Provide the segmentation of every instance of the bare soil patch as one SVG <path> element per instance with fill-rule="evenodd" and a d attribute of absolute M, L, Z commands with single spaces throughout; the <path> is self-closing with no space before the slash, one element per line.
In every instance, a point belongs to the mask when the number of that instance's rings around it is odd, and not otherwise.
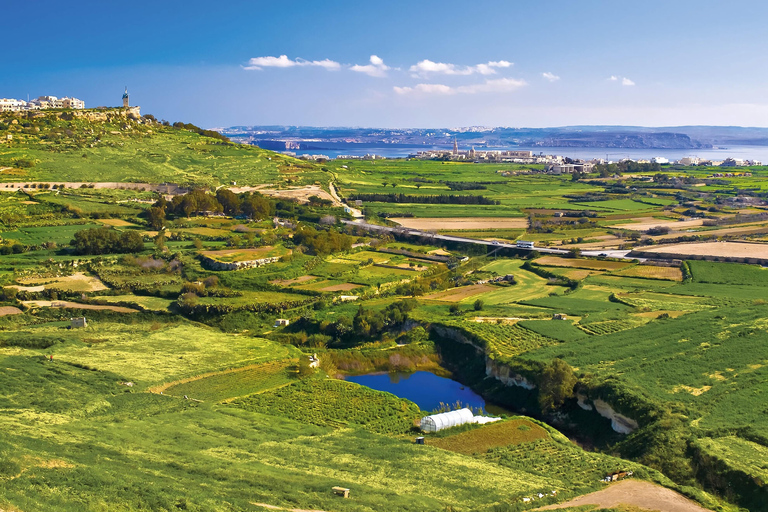
<path fill-rule="evenodd" d="M 350 291 L 361 286 L 356 284 L 350 283 L 342 283 L 344 284 L 333 285 L 321 288 L 320 287 L 320 291 L 325 291 L 329 292 L 338 291 Z"/>
<path fill-rule="evenodd" d="M 481 284 L 477 285 L 473 285 L 460 287 L 442 291 L 423 297 L 426 299 L 449 302 L 458 302 L 466 298 L 492 291 L 498 289 L 486 284 Z"/>
<path fill-rule="evenodd" d="M 593 270 L 616 270 L 624 268 L 631 265 L 631 263 L 620 262 L 612 261 L 564 258 L 553 256 L 544 256 L 535 260 L 535 263 L 539 265 L 550 266 L 576 268 L 581 268 Z"/>
<path fill-rule="evenodd" d="M 265 246 L 256 248 L 246 249 L 213 250 L 203 251 L 199 253 L 216 260 L 228 262 L 241 261 L 249 261 L 268 257 L 272 255 L 281 255 L 291 251 L 276 251 L 276 248 L 272 246 Z"/>
<path fill-rule="evenodd" d="M 634 223 L 614 224 L 607 226 L 613 228 L 633 230 L 634 231 L 644 231 L 656 227 L 668 227 L 673 230 L 676 231 L 702 226 L 704 221 L 703 219 L 698 219 L 682 221 L 663 219 L 657 219 L 650 217 L 636 218 Z"/>
<path fill-rule="evenodd" d="M 391 220 L 409 229 L 428 230 L 466 230 L 489 229 L 525 229 L 529 226 L 526 218 L 477 218 L 467 217 L 465 218 L 391 218 Z"/>
<path fill-rule="evenodd" d="M 98 219 L 97 222 L 106 225 L 116 227 L 133 227 L 137 226 L 136 224 L 126 221 L 122 219 Z"/>
<path fill-rule="evenodd" d="M 768 225 L 762 224 L 746 224 L 744 225 L 740 225 L 710 230 L 700 230 L 696 231 L 696 234 L 711 236 L 734 235 L 746 235 L 753 234 L 768 233 Z M 652 237 L 657 240 L 664 239 L 677 238 L 680 234 L 671 234 L 663 235 Z"/>
<path fill-rule="evenodd" d="M 733 242 L 705 242 L 701 243 L 673 244 L 650 248 L 643 248 L 641 252 L 648 253 L 655 253 L 693 255 L 716 257 L 761 258 L 768 258 L 768 245 L 755 243 Z"/>
<path fill-rule="evenodd" d="M 637 480 L 625 480 L 621 482 L 611 484 L 605 489 L 576 498 L 567 502 L 540 508 L 535 510 L 548 510 L 589 505 L 593 505 L 605 508 L 614 507 L 621 505 L 629 505 L 653 511 L 666 512 L 709 512 L 704 508 L 675 491 L 648 482 Z"/>
<path fill-rule="evenodd" d="M 338 206 L 339 204 L 330 194 L 318 185 L 307 185 L 309 186 L 283 189 L 258 189 L 259 192 L 267 196 L 293 199 L 304 202 L 308 202 L 310 196 L 317 196 L 323 199 L 329 200 Z"/>
<path fill-rule="evenodd" d="M 24 304 L 35 307 L 69 308 L 76 309 L 101 310 L 109 310 L 122 313 L 135 313 L 140 311 L 138 310 L 120 306 L 98 305 L 78 303 L 69 301 L 56 301 L 36 300 L 34 301 L 23 301 Z"/>
<path fill-rule="evenodd" d="M 56 277 L 23 278 L 16 280 L 24 285 L 33 285 L 28 287 L 20 286 L 12 286 L 18 289 L 28 291 L 41 291 L 45 288 L 63 289 L 73 291 L 84 292 L 101 291 L 109 289 L 101 280 L 93 276 L 87 276 L 82 272 L 78 272 L 68 276 Z M 46 283 L 41 286 L 40 283 Z"/>
<path fill-rule="evenodd" d="M 304 275 L 299 277 L 291 279 L 279 279 L 270 281 L 270 284 L 273 284 L 283 286 L 291 286 L 289 285 L 310 281 L 317 278 L 317 276 L 311 275 Z"/>
<path fill-rule="evenodd" d="M 3 316 L 13 315 L 18 314 L 22 314 L 23 312 L 19 309 L 15 307 L 11 306 L 3 306 L 1 307 L 0 308 L 0 317 Z"/>
<path fill-rule="evenodd" d="M 581 269 L 571 270 L 564 272 L 564 276 L 570 279 L 577 280 L 581 280 L 592 275 L 597 274 L 601 274 L 601 271 L 596 271 Z"/>
<path fill-rule="evenodd" d="M 618 275 L 630 277 L 640 277 L 645 278 L 678 281 L 682 281 L 683 277 L 681 269 L 677 267 L 667 267 L 648 265 L 638 265 L 614 273 Z"/>

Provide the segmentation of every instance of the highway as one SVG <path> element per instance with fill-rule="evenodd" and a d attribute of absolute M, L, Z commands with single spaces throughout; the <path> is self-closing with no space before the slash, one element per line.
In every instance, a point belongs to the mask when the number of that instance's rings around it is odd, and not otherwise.
<path fill-rule="evenodd" d="M 525 251 L 537 251 L 544 254 L 563 255 L 568 255 L 570 251 L 565 249 L 560 249 L 545 247 L 536 247 L 532 249 L 520 248 L 514 244 L 448 235 L 443 235 L 401 227 L 393 227 L 383 226 L 366 223 L 361 211 L 348 205 L 338 196 L 333 182 L 330 182 L 330 193 L 339 206 L 345 206 L 355 219 L 351 220 L 341 219 L 342 223 L 358 226 L 370 231 L 382 232 L 424 237 L 434 240 L 460 242 L 486 246 L 492 249 L 501 248 L 510 248 Z M 585 250 L 580 253 L 588 257 L 597 257 L 602 255 L 613 258 L 630 260 L 637 259 L 645 262 L 645 258 L 636 258 L 627 256 L 630 250 Z"/>
<path fill-rule="evenodd" d="M 443 235 L 401 227 L 390 227 L 371 224 L 367 223 L 362 219 L 351 220 L 341 219 L 343 223 L 364 228 L 365 229 L 371 231 L 423 237 L 434 240 L 460 242 L 486 246 L 492 249 L 499 248 L 509 248 L 524 251 L 537 251 L 542 254 L 565 255 L 569 255 L 569 250 L 544 247 L 536 247 L 532 249 L 521 248 L 511 243 L 496 242 L 450 235 Z M 584 256 L 596 257 L 602 255 L 614 258 L 632 260 L 637 258 L 626 256 L 631 250 L 597 250 L 595 251 L 583 251 L 580 253 Z"/>

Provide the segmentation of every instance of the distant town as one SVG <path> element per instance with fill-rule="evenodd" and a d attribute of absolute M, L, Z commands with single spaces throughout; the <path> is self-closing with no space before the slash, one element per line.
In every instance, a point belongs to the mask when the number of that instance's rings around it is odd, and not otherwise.
<path fill-rule="evenodd" d="M 529 150 L 477 150 L 473 147 L 468 150 L 459 150 L 458 145 L 455 141 L 453 150 L 435 150 L 419 151 L 408 155 L 408 159 L 455 161 L 461 161 L 479 163 L 501 163 L 542 164 L 546 166 L 544 172 L 556 174 L 588 173 L 592 171 L 595 165 L 617 163 L 614 161 L 600 158 L 587 160 L 572 159 L 561 155 L 552 155 L 536 154 Z M 647 160 L 643 159 L 635 160 L 625 158 L 617 161 L 632 161 L 637 163 L 667 165 L 737 167 L 763 165 L 760 161 L 747 159 L 727 158 L 723 160 L 711 160 L 694 157 L 685 157 L 678 160 L 670 160 L 664 157 L 655 157 Z M 334 158 L 324 154 L 298 154 L 292 151 L 283 151 L 284 154 L 305 160 L 322 161 L 334 159 L 341 160 L 383 160 L 387 157 L 375 154 L 355 155 L 339 155 Z M 716 173 L 713 177 L 733 177 L 733 173 Z"/>
<path fill-rule="evenodd" d="M 32 110 L 57 109 L 84 109 L 85 105 L 84 101 L 73 97 L 67 97 L 59 98 L 55 96 L 39 96 L 38 98 L 28 101 L 10 98 L 0 98 L 0 112 L 8 112 Z"/>

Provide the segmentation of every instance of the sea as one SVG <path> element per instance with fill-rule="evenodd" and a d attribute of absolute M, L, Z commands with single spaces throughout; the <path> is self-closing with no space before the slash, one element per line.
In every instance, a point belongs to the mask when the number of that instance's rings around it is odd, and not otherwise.
<path fill-rule="evenodd" d="M 732 145 L 705 149 L 652 149 L 606 148 L 538 147 L 509 146 L 505 147 L 476 147 L 477 150 L 530 150 L 535 154 L 558 155 L 575 159 L 589 160 L 598 158 L 610 161 L 617 161 L 628 158 L 634 160 L 649 160 L 654 157 L 663 157 L 673 161 L 686 157 L 697 157 L 707 160 L 722 160 L 729 158 L 758 161 L 768 166 L 768 146 L 744 145 Z M 434 150 L 451 150 L 452 146 L 381 145 L 350 144 L 328 149 L 295 150 L 295 154 L 322 154 L 334 158 L 345 155 L 360 156 L 371 154 L 388 158 L 404 158 L 419 151 Z M 460 150 L 470 149 L 459 146 Z"/>

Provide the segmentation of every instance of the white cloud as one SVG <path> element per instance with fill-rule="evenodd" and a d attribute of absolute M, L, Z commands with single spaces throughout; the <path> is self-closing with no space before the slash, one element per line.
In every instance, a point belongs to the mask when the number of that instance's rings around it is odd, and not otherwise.
<path fill-rule="evenodd" d="M 386 76 L 386 72 L 391 68 L 385 65 L 382 59 L 375 55 L 371 55 L 370 60 L 370 64 L 366 65 L 355 65 L 350 68 L 352 71 L 364 73 L 370 76 L 377 77 L 382 77 Z"/>
<path fill-rule="evenodd" d="M 459 66 L 450 63 L 434 62 L 428 59 L 425 59 L 410 67 L 409 70 L 415 77 L 425 77 L 431 74 L 458 75 L 470 75 L 474 74 L 489 75 L 497 73 L 496 68 L 507 68 L 512 66 L 513 64 L 507 61 L 492 61 L 474 66 Z"/>
<path fill-rule="evenodd" d="M 507 78 L 500 79 L 488 80 L 482 83 L 463 86 L 453 87 L 441 84 L 419 84 L 413 87 L 394 87 L 395 93 L 403 95 L 416 93 L 429 94 L 451 95 L 456 94 L 469 94 L 495 92 L 507 92 L 515 90 L 528 84 L 523 80 Z"/>
<path fill-rule="evenodd" d="M 554 82 L 560 80 L 560 77 L 550 72 L 545 72 L 541 74 L 545 79 L 551 82 Z"/>
<path fill-rule="evenodd" d="M 248 61 L 248 65 L 243 68 L 247 70 L 261 70 L 266 67 L 270 67 L 285 68 L 297 66 L 313 66 L 322 67 L 328 70 L 338 70 L 342 66 L 337 62 L 327 59 L 319 61 L 310 61 L 300 58 L 293 60 L 289 59 L 285 54 L 278 57 L 268 56 L 252 58 Z"/>
<path fill-rule="evenodd" d="M 455 90 L 448 86 L 440 84 L 425 84 L 421 83 L 413 87 L 394 87 L 395 92 L 402 95 L 414 93 L 437 94 L 454 94 Z"/>
<path fill-rule="evenodd" d="M 629 78 L 620 76 L 613 75 L 608 79 L 611 81 L 620 81 L 623 86 L 632 86 L 636 85 L 635 82 L 630 79 Z"/>

